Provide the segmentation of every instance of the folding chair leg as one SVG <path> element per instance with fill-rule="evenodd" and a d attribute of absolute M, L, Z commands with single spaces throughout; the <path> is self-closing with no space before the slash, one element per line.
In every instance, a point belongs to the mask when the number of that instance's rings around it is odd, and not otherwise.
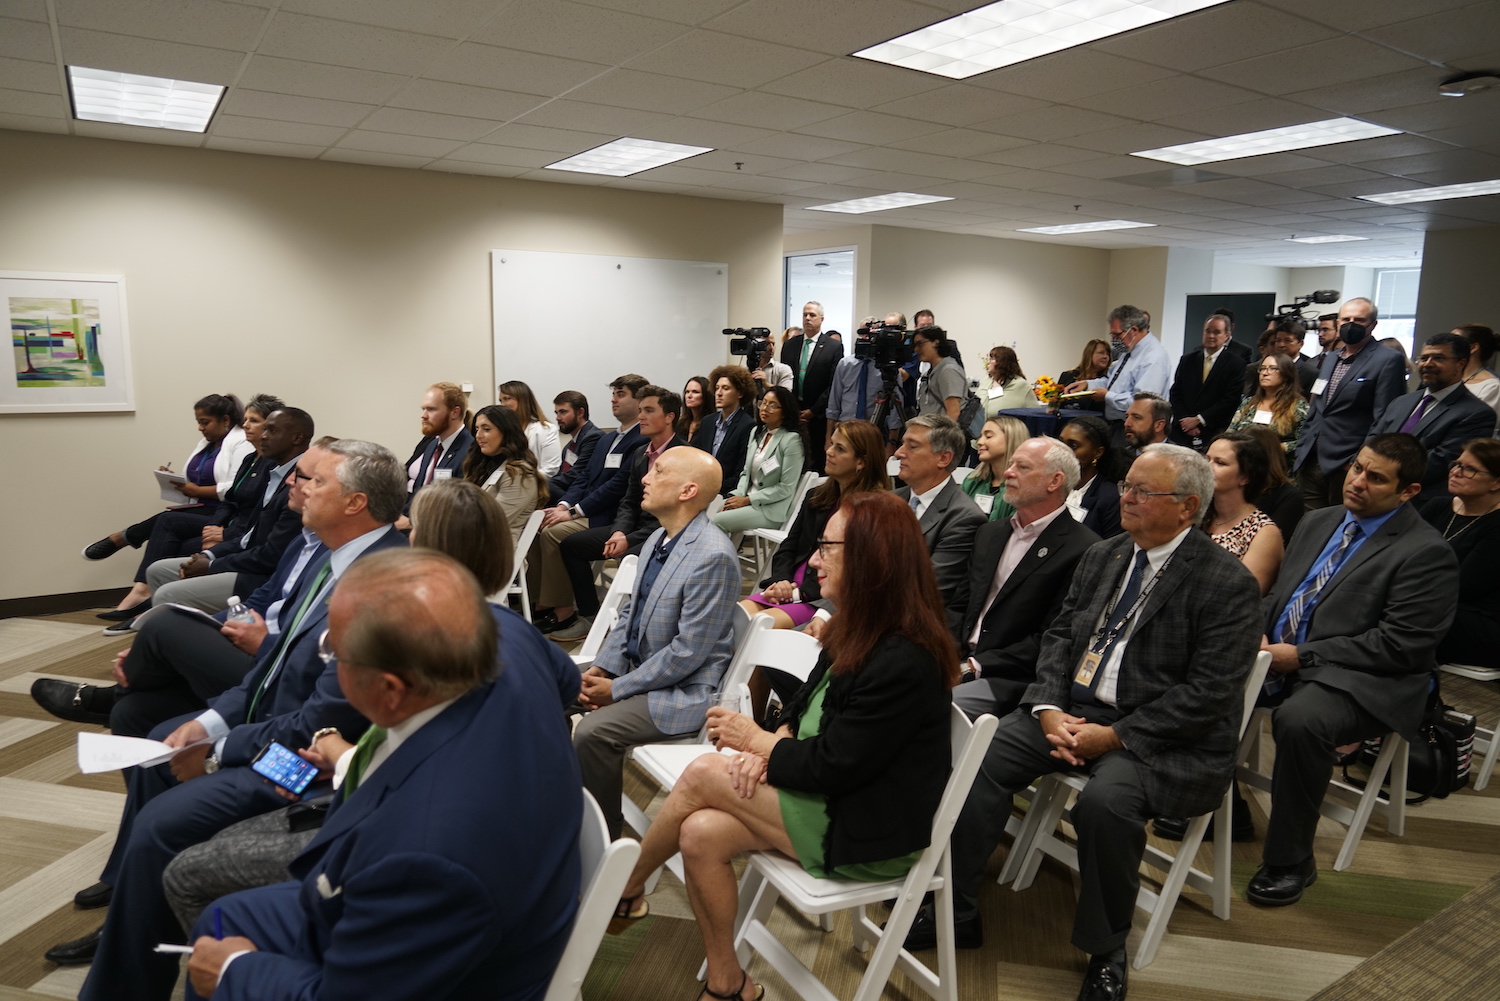
<path fill-rule="evenodd" d="M 1033 785 L 1031 798 L 1026 812 L 1018 822 L 1013 816 L 1007 820 L 1006 831 L 1012 834 L 1013 841 L 997 881 L 998 885 L 1004 885 L 1015 880 L 1025 860 L 1029 847 L 1034 840 L 1045 809 L 1044 797 L 1039 795 L 1037 787 Z"/>
<path fill-rule="evenodd" d="M 939 868 L 944 883 L 934 894 L 938 957 L 938 984 L 941 997 L 937 1001 L 958 1001 L 957 988 L 955 932 L 953 910 L 951 858 L 951 851 L 943 855 Z"/>
<path fill-rule="evenodd" d="M 1132 963 L 1134 969 L 1142 969 L 1153 961 L 1200 845 L 1210 817 L 1206 813 L 1191 820 L 1181 842 L 1175 860 L 1164 879 L 1145 931 Z M 1221 829 L 1228 833 L 1227 817 L 1220 817 L 1216 823 L 1216 836 Z"/>
<path fill-rule="evenodd" d="M 1039 840 L 1050 835 L 1056 828 L 1066 808 L 1071 788 L 1061 783 L 1055 783 L 1051 791 L 1044 796 L 1037 796 L 1038 802 L 1034 802 L 1030 811 L 1038 814 L 1038 820 L 1033 833 L 1022 847 L 1019 842 L 1012 851 L 1021 850 L 1025 855 L 1020 861 L 1012 887 L 1017 892 L 1029 888 L 1038 870 L 1044 853 L 1038 844 Z"/>
<path fill-rule="evenodd" d="M 1500 750 L 1500 723 L 1495 730 L 1487 730 L 1483 728 L 1476 728 L 1476 737 L 1480 739 L 1487 739 L 1488 746 L 1478 770 L 1473 786 L 1474 791 L 1483 791 L 1487 786 L 1496 764 L 1497 754 Z M 1488 738 L 1484 738 L 1483 734 L 1489 734 Z"/>
<path fill-rule="evenodd" d="M 1356 806 L 1344 840 L 1334 866 L 1335 871 L 1342 871 L 1348 868 L 1352 861 L 1370 817 L 1376 807 L 1378 792 L 1391 770 L 1392 760 L 1397 757 L 1398 745 L 1403 759 L 1405 754 L 1404 741 L 1393 735 L 1388 735 L 1372 768 L 1366 784 L 1366 793 L 1360 796 Z M 1391 810 L 1397 809 L 1397 799 L 1404 808 L 1405 778 L 1405 764 L 1400 767 L 1402 782 L 1400 788 L 1396 786 L 1393 773 L 1390 793 Z"/>

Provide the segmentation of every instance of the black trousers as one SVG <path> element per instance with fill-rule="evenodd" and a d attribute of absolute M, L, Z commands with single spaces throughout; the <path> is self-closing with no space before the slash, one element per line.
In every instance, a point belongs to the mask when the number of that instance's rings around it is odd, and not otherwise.
<path fill-rule="evenodd" d="M 240 683 L 255 659 L 234 646 L 217 628 L 196 616 L 171 610 L 155 614 L 144 622 L 122 666 L 129 684 L 111 711 L 110 727 L 116 735 L 145 736 L 167 719 L 204 709 L 207 700 Z"/>
<path fill-rule="evenodd" d="M 1348 466 L 1344 465 L 1326 474 L 1317 463 L 1316 456 L 1310 456 L 1307 462 L 1296 473 L 1297 482 L 1308 511 L 1331 506 L 1339 506 L 1343 504 L 1343 492 Z"/>
<path fill-rule="evenodd" d="M 1077 948 L 1093 956 L 1123 947 L 1130 931 L 1140 881 L 1139 868 L 1146 843 L 1145 823 L 1158 813 L 1146 801 L 1144 786 L 1145 765 L 1126 749 L 1103 754 L 1084 769 L 1091 776 L 1072 813 L 1077 836 L 1081 886 L 1071 941 Z M 1037 721 L 1025 710 L 1017 710 L 1001 720 L 952 835 L 955 917 L 963 921 L 977 914 L 977 901 L 989 857 L 1001 840 L 1014 797 L 1040 775 L 1077 770 L 1049 754 L 1050 748 Z M 1101 723 L 1114 722 L 1109 707 L 1100 707 L 1090 717 Z"/>
<path fill-rule="evenodd" d="M 201 550 L 201 536 L 203 528 L 217 523 L 216 509 L 192 509 L 177 511 L 166 511 L 126 529 L 123 534 L 131 545 L 138 547 L 144 542 L 145 550 L 135 577 L 135 582 L 144 583 L 146 579 L 146 570 L 154 562 L 176 556 L 186 557 Z"/>
<path fill-rule="evenodd" d="M 1276 745 L 1271 797 L 1271 810 L 1262 860 L 1269 865 L 1288 866 L 1298 864 L 1313 856 L 1313 844 L 1322 802 L 1336 762 L 1335 747 L 1388 733 L 1389 727 L 1360 707 L 1349 694 L 1311 682 L 1299 682 L 1273 712 L 1272 730 Z"/>
<path fill-rule="evenodd" d="M 613 533 L 613 529 L 609 527 L 587 529 L 564 538 L 559 545 L 559 550 L 574 593 L 574 605 L 577 615 L 594 616 L 599 612 L 600 604 L 591 563 L 603 559 L 604 544 Z"/>

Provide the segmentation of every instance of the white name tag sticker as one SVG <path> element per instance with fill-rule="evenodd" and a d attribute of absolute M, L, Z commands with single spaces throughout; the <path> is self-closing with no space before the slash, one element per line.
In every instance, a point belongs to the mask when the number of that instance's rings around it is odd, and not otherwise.
<path fill-rule="evenodd" d="M 1329 381 L 1324 378 L 1318 378 L 1314 383 L 1310 391 L 1311 395 L 1319 396 L 1323 394 Z"/>
<path fill-rule="evenodd" d="M 982 512 L 987 515 L 991 513 L 993 508 L 995 498 L 994 495 L 980 494 L 975 494 L 972 499 Z"/>
<path fill-rule="evenodd" d="M 1271 411 L 1263 410 L 1257 410 L 1254 415 L 1253 422 L 1262 425 L 1269 425 L 1273 422 L 1274 416 Z"/>
<path fill-rule="evenodd" d="M 1004 388 L 999 386 L 989 388 L 988 397 L 991 399 L 1000 398 L 1004 393 Z"/>
<path fill-rule="evenodd" d="M 620 468 L 623 457 L 621 453 L 608 453 L 605 458 L 605 467 L 609 469 L 616 469 Z"/>
<path fill-rule="evenodd" d="M 779 468 L 779 458 L 775 456 L 771 456 L 761 463 L 760 468 L 761 473 L 765 474 L 773 472 Z"/>
<path fill-rule="evenodd" d="M 888 475 L 894 477 L 899 476 L 900 470 L 900 460 L 892 455 L 887 462 L 887 471 Z"/>

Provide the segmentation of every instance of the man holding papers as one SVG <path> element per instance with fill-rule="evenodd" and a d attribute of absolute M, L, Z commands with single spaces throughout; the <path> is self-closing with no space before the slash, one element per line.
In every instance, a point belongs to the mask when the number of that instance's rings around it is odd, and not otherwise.
<path fill-rule="evenodd" d="M 314 468 L 305 496 L 303 519 L 330 551 L 306 569 L 280 615 L 284 626 L 274 643 L 265 643 L 241 684 L 210 701 L 208 710 L 195 717 L 170 720 L 150 735 L 182 750 L 168 765 L 127 771 L 128 796 L 115 848 L 100 880 L 114 889 L 109 914 L 97 940 L 68 943 L 48 952 L 53 961 L 82 962 L 96 946 L 95 962 L 79 998 L 90 1001 L 167 998 L 177 977 L 176 958 L 150 954 L 155 943 L 181 941 L 183 936 L 162 893 L 161 872 L 178 850 L 206 839 L 231 823 L 278 808 L 286 802 L 247 766 L 273 740 L 293 749 L 306 746 L 316 728 L 336 725 L 349 737 L 362 733 L 368 723 L 342 696 L 335 668 L 320 656 L 319 645 L 334 584 L 355 560 L 369 552 L 406 544 L 392 526 L 405 500 L 405 478 L 397 458 L 381 446 L 346 439 L 332 444 Z M 208 737 L 214 742 L 189 748 Z"/>

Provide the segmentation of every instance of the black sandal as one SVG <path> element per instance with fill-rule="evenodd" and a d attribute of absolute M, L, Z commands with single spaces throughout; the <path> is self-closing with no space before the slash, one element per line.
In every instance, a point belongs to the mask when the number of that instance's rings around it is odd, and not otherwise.
<path fill-rule="evenodd" d="M 634 923 L 650 915 L 649 903 L 645 899 L 645 893 L 633 897 L 621 898 L 606 930 L 608 934 L 618 935 L 624 932 Z M 639 909 L 634 905 L 639 904 Z"/>
<path fill-rule="evenodd" d="M 763 984 L 757 986 L 757 992 L 751 999 L 745 999 L 742 994 L 743 989 L 748 980 L 748 973 L 742 970 L 742 981 L 738 988 L 732 993 L 722 994 L 715 992 L 705 984 L 697 997 L 701 998 L 704 993 L 720 1001 L 761 1001 L 765 994 L 765 988 Z"/>

